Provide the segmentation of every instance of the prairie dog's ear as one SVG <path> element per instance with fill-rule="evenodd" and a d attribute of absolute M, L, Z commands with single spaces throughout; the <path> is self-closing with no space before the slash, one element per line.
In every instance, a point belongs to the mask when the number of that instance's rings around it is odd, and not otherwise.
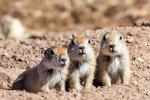
<path fill-rule="evenodd" d="M 72 33 L 72 39 L 75 39 L 75 35 L 76 34 Z"/>
<path fill-rule="evenodd" d="M 77 35 L 77 32 L 73 32 L 72 35 L 72 39 L 75 39 Z"/>
<path fill-rule="evenodd" d="M 107 32 L 103 35 L 103 38 L 101 38 L 105 41 L 109 38 L 109 34 L 111 33 Z"/>
<path fill-rule="evenodd" d="M 72 34 L 72 38 L 70 39 L 70 43 L 73 44 L 75 44 L 75 40 L 76 36 L 73 32 Z"/>
<path fill-rule="evenodd" d="M 52 48 L 48 48 L 44 53 L 44 56 L 49 56 L 54 54 L 54 52 Z"/>
<path fill-rule="evenodd" d="M 107 40 L 107 38 L 105 34 L 102 39 L 105 41 Z"/>

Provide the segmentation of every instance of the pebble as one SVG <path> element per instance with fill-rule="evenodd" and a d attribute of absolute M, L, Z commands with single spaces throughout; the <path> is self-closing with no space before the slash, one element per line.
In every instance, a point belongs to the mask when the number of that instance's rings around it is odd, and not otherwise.
<path fill-rule="evenodd" d="M 150 66 L 147 66 L 148 69 L 150 69 Z"/>
<path fill-rule="evenodd" d="M 132 84 L 137 85 L 137 81 L 133 81 L 135 82 Z"/>
<path fill-rule="evenodd" d="M 129 32 L 126 34 L 129 36 L 133 36 L 133 33 Z"/>
<path fill-rule="evenodd" d="M 127 40 L 127 43 L 131 43 L 135 40 L 134 39 L 133 37 L 129 37 Z"/>
<path fill-rule="evenodd" d="M 142 62 L 144 62 L 144 59 L 140 57 L 139 58 L 138 56 L 137 61 Z"/>

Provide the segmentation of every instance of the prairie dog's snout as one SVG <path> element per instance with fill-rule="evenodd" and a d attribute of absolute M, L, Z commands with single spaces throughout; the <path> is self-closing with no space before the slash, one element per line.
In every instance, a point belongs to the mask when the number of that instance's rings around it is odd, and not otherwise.
<path fill-rule="evenodd" d="M 67 59 L 65 58 L 61 58 L 60 60 L 60 64 L 61 66 L 65 66 L 66 65 Z"/>
<path fill-rule="evenodd" d="M 50 48 L 46 50 L 44 54 L 45 56 L 45 65 L 46 63 L 46 62 L 50 64 L 48 65 L 52 65 L 54 68 L 55 69 L 59 68 L 58 69 L 64 68 L 64 67 L 69 65 L 69 57 L 67 53 L 67 49 L 63 47 L 58 47 L 56 48 L 55 46 L 54 48 Z M 49 66 L 46 67 L 49 68 Z"/>
<path fill-rule="evenodd" d="M 109 48 L 110 52 L 115 52 L 115 45 L 113 44 L 114 45 L 109 45 Z"/>
<path fill-rule="evenodd" d="M 85 47 L 83 46 L 79 46 L 78 49 L 79 49 L 79 53 L 80 55 L 84 55 L 85 53 Z"/>

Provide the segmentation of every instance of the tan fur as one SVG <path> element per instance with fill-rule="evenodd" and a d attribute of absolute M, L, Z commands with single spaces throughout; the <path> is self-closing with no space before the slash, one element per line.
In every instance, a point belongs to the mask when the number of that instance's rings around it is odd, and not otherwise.
<path fill-rule="evenodd" d="M 129 83 L 130 73 L 130 63 L 128 50 L 122 35 L 121 33 L 115 30 L 114 29 L 111 33 L 107 33 L 104 35 L 102 40 L 101 43 L 100 51 L 98 61 L 98 77 L 99 81 L 101 81 L 104 86 L 111 86 L 113 84 L 120 83 L 120 80 L 122 84 L 127 84 Z M 113 46 L 115 47 L 110 47 Z"/>
<path fill-rule="evenodd" d="M 81 88 L 81 83 L 83 83 L 85 89 L 86 88 L 91 88 L 94 77 L 96 65 L 96 59 L 94 51 L 92 47 L 89 42 L 89 41 L 85 36 L 81 35 L 76 35 L 78 36 L 73 36 L 73 39 L 72 39 L 68 50 L 71 61 L 71 65 L 69 71 L 69 79 L 70 87 L 73 89 L 80 90 Z M 84 48 L 83 50 L 79 48 Z M 85 54 L 80 54 L 80 53 L 84 53 Z"/>
<path fill-rule="evenodd" d="M 26 71 L 18 77 L 16 81 L 14 83 L 12 87 L 12 89 L 20 90 L 24 89 L 31 92 L 37 92 L 41 91 L 44 92 L 48 92 L 50 89 L 55 88 L 59 90 L 65 91 L 65 82 L 67 77 L 68 71 L 69 61 L 70 63 L 69 57 L 67 53 L 67 49 L 63 47 L 53 47 L 55 48 L 48 49 L 45 51 L 45 55 L 40 64 L 33 68 Z M 66 61 L 62 62 L 64 61 L 61 59 L 65 59 Z"/>

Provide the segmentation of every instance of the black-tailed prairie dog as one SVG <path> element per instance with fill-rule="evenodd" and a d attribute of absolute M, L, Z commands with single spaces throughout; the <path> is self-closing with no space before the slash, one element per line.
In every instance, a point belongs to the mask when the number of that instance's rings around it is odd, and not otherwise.
<path fill-rule="evenodd" d="M 44 57 L 40 63 L 40 64 L 33 68 L 24 72 L 25 73 L 21 74 L 13 84 L 12 89 L 19 90 L 25 89 L 26 91 L 33 92 L 48 92 L 49 90 L 54 88 L 58 90 L 64 91 L 65 89 L 65 82 L 67 77 L 68 71 L 69 61 L 70 63 L 69 57 L 67 52 L 67 48 L 59 46 L 55 46 L 57 47 L 50 48 L 45 51 L 44 56 Z"/>
<path fill-rule="evenodd" d="M 10 38 L 16 40 L 21 40 L 32 37 L 39 37 L 43 35 L 42 32 L 35 32 L 26 28 L 19 19 L 11 17 L 12 16 L 2 16 L 4 17 L 0 18 L 0 33 L 1 33 L 3 34 L 5 38 Z"/>
<path fill-rule="evenodd" d="M 100 48 L 100 50 L 98 60 L 98 77 L 99 81 L 101 81 L 104 86 L 111 86 L 113 84 L 119 83 L 121 82 L 123 84 L 127 84 L 129 83 L 130 73 L 130 63 L 128 49 L 125 43 L 125 41 L 121 33 L 116 30 L 111 31 L 113 32 L 109 32 L 105 33 L 101 41 Z"/>
<path fill-rule="evenodd" d="M 84 87 L 84 88 L 89 89 L 87 88 L 91 88 L 94 77 L 96 65 L 96 60 L 95 53 L 92 46 L 91 45 L 89 39 L 83 35 L 77 35 L 75 36 L 73 35 L 72 39 L 69 45 L 68 52 L 71 62 L 71 64 L 69 70 L 69 80 L 70 86 L 72 89 L 79 90 L 81 89 L 81 83 L 83 83 Z"/>

